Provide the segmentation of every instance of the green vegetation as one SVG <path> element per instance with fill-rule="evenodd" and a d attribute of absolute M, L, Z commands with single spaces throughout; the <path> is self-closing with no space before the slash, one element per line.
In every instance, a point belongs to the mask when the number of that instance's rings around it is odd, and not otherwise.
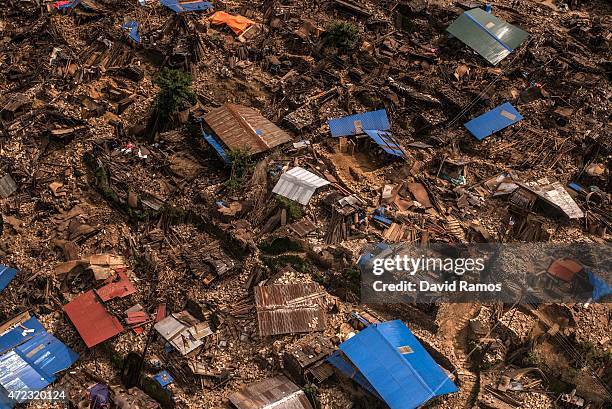
<path fill-rule="evenodd" d="M 582 358 L 582 362 L 577 363 L 578 365 L 599 366 L 606 367 L 612 364 L 612 351 L 599 348 L 592 342 L 588 341 L 578 345 L 578 350 Z"/>
<path fill-rule="evenodd" d="M 174 113 L 178 111 L 183 102 L 187 101 L 192 103 L 195 102 L 195 95 L 191 88 L 192 80 L 191 75 L 180 70 L 163 68 L 153 82 L 161 88 L 156 98 L 155 105 L 158 111 L 160 119 L 165 122 L 170 121 Z"/>
<path fill-rule="evenodd" d="M 531 349 L 523 359 L 523 365 L 527 367 L 541 367 L 543 364 L 543 360 L 541 356 L 536 351 L 532 350 Z"/>
<path fill-rule="evenodd" d="M 277 195 L 276 198 L 281 206 L 287 210 L 287 214 L 290 221 L 295 221 L 301 219 L 303 215 L 302 209 L 300 204 L 294 201 L 289 199 L 282 196 Z"/>
<path fill-rule="evenodd" d="M 335 47 L 342 51 L 348 51 L 356 45 L 359 38 L 359 30 L 357 26 L 351 23 L 338 21 L 331 24 L 323 34 L 322 37 L 325 45 Z"/>
<path fill-rule="evenodd" d="M 250 151 L 244 147 L 239 149 L 233 149 L 228 152 L 228 156 L 231 162 L 231 174 L 229 179 L 225 183 L 226 186 L 231 193 L 240 190 L 244 185 L 244 179 L 252 165 Z"/>
<path fill-rule="evenodd" d="M 299 243 L 297 243 L 286 237 L 283 237 L 265 241 L 259 244 L 259 247 L 261 251 L 267 254 L 274 255 L 278 255 L 289 252 L 299 252 L 303 251 L 303 250 Z"/>
<path fill-rule="evenodd" d="M 264 258 L 264 264 L 274 271 L 278 271 L 284 267 L 288 265 L 294 268 L 297 272 L 307 273 L 311 272 L 312 268 L 311 264 L 306 260 L 302 257 L 294 255 L 282 255 L 277 257 L 268 257 Z"/>

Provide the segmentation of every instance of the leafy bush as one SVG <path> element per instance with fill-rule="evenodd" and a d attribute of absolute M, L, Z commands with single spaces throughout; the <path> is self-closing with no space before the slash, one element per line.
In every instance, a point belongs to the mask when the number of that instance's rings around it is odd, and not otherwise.
<path fill-rule="evenodd" d="M 293 221 L 299 220 L 303 214 L 301 206 L 299 203 L 279 195 L 276 196 L 276 197 L 281 206 L 286 209 L 290 220 Z"/>
<path fill-rule="evenodd" d="M 228 156 L 231 162 L 231 173 L 230 177 L 225 184 L 228 189 L 233 192 L 242 188 L 243 186 L 244 179 L 249 169 L 252 165 L 250 151 L 245 148 L 241 149 L 233 149 L 228 152 Z"/>
<path fill-rule="evenodd" d="M 359 36 L 359 30 L 357 26 L 351 23 L 345 22 L 336 22 L 331 24 L 323 34 L 323 40 L 326 45 L 336 47 L 340 50 L 347 51 L 353 48 L 357 43 Z"/>
<path fill-rule="evenodd" d="M 160 87 L 155 103 L 162 120 L 166 121 L 170 120 L 173 113 L 177 112 L 183 102 L 187 101 L 192 103 L 195 102 L 195 95 L 191 88 L 192 83 L 192 79 L 191 75 L 180 70 L 163 68 L 154 80 L 154 83 Z"/>

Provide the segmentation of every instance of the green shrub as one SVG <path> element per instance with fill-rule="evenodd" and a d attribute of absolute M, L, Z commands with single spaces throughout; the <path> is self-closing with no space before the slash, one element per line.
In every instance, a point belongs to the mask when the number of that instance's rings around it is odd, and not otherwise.
<path fill-rule="evenodd" d="M 351 23 L 345 22 L 333 22 L 323 34 L 322 38 L 326 45 L 335 47 L 343 51 L 347 51 L 353 48 L 357 43 L 359 36 L 359 30 L 357 26 Z"/>
<path fill-rule="evenodd" d="M 299 220 L 303 215 L 302 209 L 299 203 L 279 195 L 276 196 L 276 197 L 281 207 L 285 208 L 289 217 L 290 221 Z"/>
<path fill-rule="evenodd" d="M 195 102 L 195 95 L 191 88 L 192 83 L 192 79 L 191 75 L 183 71 L 174 69 L 163 68 L 154 80 L 154 83 L 160 87 L 155 103 L 161 119 L 167 121 L 171 119 L 172 114 L 176 113 L 183 102 L 187 101 L 192 103 Z"/>
<path fill-rule="evenodd" d="M 236 149 L 233 149 L 228 152 L 228 156 L 231 162 L 231 173 L 230 177 L 225 184 L 230 192 L 234 192 L 240 190 L 243 186 L 244 179 L 252 165 L 250 151 L 245 148 L 240 148 Z"/>

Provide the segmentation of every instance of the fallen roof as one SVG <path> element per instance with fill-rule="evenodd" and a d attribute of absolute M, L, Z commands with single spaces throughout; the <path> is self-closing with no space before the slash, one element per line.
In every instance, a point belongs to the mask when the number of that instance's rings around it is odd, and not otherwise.
<path fill-rule="evenodd" d="M 583 270 L 583 266 L 576 261 L 570 258 L 564 258 L 555 260 L 548 266 L 547 272 L 551 275 L 558 278 L 563 281 L 567 282 L 571 282 L 576 274 Z"/>
<path fill-rule="evenodd" d="M 319 188 L 329 184 L 330 182 L 300 167 L 295 167 L 281 175 L 279 180 L 273 189 L 273 192 L 304 205 L 308 203 L 315 191 Z"/>
<path fill-rule="evenodd" d="M 463 124 L 476 139 L 481 140 L 523 119 L 522 115 L 509 103 L 507 102 Z"/>
<path fill-rule="evenodd" d="M 122 25 L 122 29 L 129 30 L 129 37 L 137 43 L 141 43 L 141 38 L 139 33 L 138 32 L 139 23 L 135 21 L 128 21 Z"/>
<path fill-rule="evenodd" d="M 8 198 L 11 195 L 17 190 L 17 186 L 15 182 L 12 178 L 10 174 L 6 173 L 1 179 L 0 177 L 0 196 L 4 198 Z"/>
<path fill-rule="evenodd" d="M 227 164 L 231 164 L 231 161 L 227 154 L 219 142 L 215 137 L 204 132 L 202 132 L 203 137 L 206 142 L 211 146 L 222 160 Z"/>
<path fill-rule="evenodd" d="M 212 334 L 210 328 L 206 325 L 203 331 L 197 331 L 198 323 L 203 325 L 187 312 L 184 311 L 179 313 L 175 313 L 168 316 L 154 325 L 155 330 L 169 343 L 183 355 L 187 354 L 194 350 L 203 344 L 202 338 Z"/>
<path fill-rule="evenodd" d="M 67 369 L 78 359 L 78 355 L 51 334 L 47 333 L 38 320 L 34 317 L 30 317 L 29 313 L 23 313 L 0 326 L 1 331 L 0 342 L 3 351 L 0 357 L 0 408 L 12 408 L 17 403 L 23 401 L 10 399 L 7 392 L 14 390 L 40 390 L 47 386 L 56 379 L 55 374 Z"/>
<path fill-rule="evenodd" d="M 325 293 L 321 286 L 315 283 L 305 284 L 267 285 L 255 287 L 255 298 L 260 336 L 319 331 L 323 331 L 326 325 L 325 300 Z"/>
<path fill-rule="evenodd" d="M 391 409 L 415 409 L 435 397 L 459 391 L 443 370 L 433 359 L 404 323 L 400 319 L 378 324 L 372 324 L 339 346 L 338 350 L 328 360 L 341 371 L 384 400 Z"/>
<path fill-rule="evenodd" d="M 97 294 L 102 301 L 107 301 L 117 297 L 122 298 L 134 293 L 136 290 L 134 286 L 125 272 L 121 271 L 117 273 L 119 280 L 115 282 L 112 282 L 102 287 L 95 290 Z"/>
<path fill-rule="evenodd" d="M 291 141 L 291 137 L 284 131 L 267 119 L 254 109 L 240 105 L 226 104 L 221 107 L 214 109 L 204 116 L 204 121 L 210 126 L 217 136 L 225 145 L 231 149 L 248 148 L 251 154 L 255 154 L 266 151 L 281 144 Z"/>
<path fill-rule="evenodd" d="M 213 9 L 213 4 L 209 2 L 203 1 L 190 1 L 168 0 L 160 0 L 161 4 L 167 7 L 176 13 L 199 11 Z"/>
<path fill-rule="evenodd" d="M 364 133 L 365 130 L 376 130 L 381 131 L 388 130 L 390 126 L 389 120 L 385 109 L 375 111 L 365 112 L 348 116 L 329 120 L 328 123 L 332 137 L 338 137 L 355 135 Z"/>
<path fill-rule="evenodd" d="M 559 182 L 555 182 L 541 185 L 536 183 L 526 184 L 516 182 L 519 186 L 528 190 L 534 193 L 547 202 L 558 209 L 571 219 L 580 218 L 585 217 L 583 212 L 571 196 Z"/>
<path fill-rule="evenodd" d="M 2 292 L 9 284 L 14 278 L 16 276 L 17 270 L 8 266 L 0 264 L 0 292 Z"/>
<path fill-rule="evenodd" d="M 496 65 L 528 38 L 529 34 L 519 28 L 505 22 L 479 8 L 476 8 L 465 12 L 454 21 L 447 29 L 449 33 L 456 37 L 486 59 L 493 65 Z"/>
<path fill-rule="evenodd" d="M 70 302 L 62 307 L 76 328 L 79 334 L 87 346 L 90 348 L 122 332 L 123 328 L 118 319 L 110 314 L 98 299 L 94 291 L 90 290 L 77 296 Z"/>
<path fill-rule="evenodd" d="M 302 390 L 296 385 L 284 376 L 276 376 L 247 386 L 243 390 L 234 393 L 229 396 L 230 401 L 237 409 L 312 409 L 310 402 Z"/>
<path fill-rule="evenodd" d="M 365 133 L 378 145 L 387 153 L 394 156 L 402 157 L 406 156 L 405 152 L 399 143 L 392 135 L 390 132 L 375 130 L 364 130 Z"/>

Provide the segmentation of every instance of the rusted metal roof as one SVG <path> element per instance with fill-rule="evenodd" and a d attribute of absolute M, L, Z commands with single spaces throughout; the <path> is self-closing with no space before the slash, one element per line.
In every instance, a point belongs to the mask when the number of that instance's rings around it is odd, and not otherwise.
<path fill-rule="evenodd" d="M 255 287 L 255 295 L 259 332 L 261 336 L 320 331 L 324 330 L 326 324 L 325 301 L 325 291 L 317 283 L 305 284 L 272 285 Z"/>
<path fill-rule="evenodd" d="M 238 392 L 233 393 L 229 397 L 230 402 L 239 409 L 312 409 L 311 405 L 303 391 L 296 385 L 284 376 L 276 376 L 276 377 L 257 382 L 250 385 Z"/>
<path fill-rule="evenodd" d="M 570 258 L 564 258 L 553 261 L 547 269 L 547 271 L 549 274 L 561 280 L 570 283 L 573 279 L 576 274 L 583 270 L 583 266 L 576 261 Z"/>
<path fill-rule="evenodd" d="M 115 282 L 112 282 L 102 287 L 95 290 L 99 297 L 104 301 L 108 301 L 112 299 L 117 297 L 122 298 L 134 293 L 136 290 L 129 278 L 125 272 L 120 271 L 116 274 L 118 274 L 119 280 Z"/>
<path fill-rule="evenodd" d="M 281 144 L 291 141 L 291 137 L 284 131 L 270 121 L 265 118 L 257 111 L 251 108 L 239 105 L 230 104 L 226 104 L 221 107 L 215 109 L 205 115 L 204 119 L 223 143 L 231 149 L 240 148 L 248 148 L 251 154 L 255 154 L 266 151 Z"/>
<path fill-rule="evenodd" d="M 122 332 L 123 328 L 118 319 L 110 314 L 99 300 L 92 289 L 78 296 L 62 308 L 76 328 L 79 334 L 87 346 L 90 348 Z"/>

